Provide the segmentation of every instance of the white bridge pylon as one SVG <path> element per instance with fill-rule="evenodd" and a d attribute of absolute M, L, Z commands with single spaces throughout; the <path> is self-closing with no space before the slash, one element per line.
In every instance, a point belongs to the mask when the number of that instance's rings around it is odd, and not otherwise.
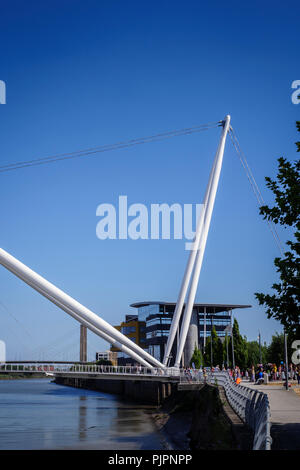
<path fill-rule="evenodd" d="M 203 203 L 203 209 L 198 220 L 195 237 L 184 275 L 171 325 L 165 352 L 163 364 L 100 317 L 15 258 L 0 247 L 0 263 L 12 273 L 90 330 L 144 366 L 151 368 L 155 367 L 165 369 L 169 358 L 178 327 L 190 281 L 191 283 L 181 328 L 175 363 L 175 368 L 179 368 L 191 319 L 206 243 L 219 180 L 223 158 L 226 139 L 230 126 L 230 118 L 228 114 L 222 123 L 223 129 L 209 179 Z"/>
<path fill-rule="evenodd" d="M 165 351 L 163 363 L 167 365 L 168 361 L 176 334 L 179 327 L 179 322 L 181 317 L 185 299 L 190 281 L 191 283 L 187 302 L 182 322 L 179 340 L 174 367 L 179 367 L 183 352 L 190 323 L 202 265 L 203 258 L 215 200 L 222 164 L 226 139 L 230 126 L 230 117 L 228 114 L 222 123 L 223 129 L 211 171 L 203 203 L 203 209 L 197 222 L 196 232 L 193 244 L 193 249 L 191 250 L 182 282 L 172 321 Z"/>
<path fill-rule="evenodd" d="M 85 325 L 89 329 L 130 356 L 135 360 L 147 367 L 153 368 L 153 366 L 160 368 L 165 368 L 165 366 L 144 350 L 137 345 L 107 322 L 90 310 L 85 307 L 41 276 L 22 263 L 4 250 L 0 248 L 0 263 L 7 269 L 27 284 L 81 323 Z"/>

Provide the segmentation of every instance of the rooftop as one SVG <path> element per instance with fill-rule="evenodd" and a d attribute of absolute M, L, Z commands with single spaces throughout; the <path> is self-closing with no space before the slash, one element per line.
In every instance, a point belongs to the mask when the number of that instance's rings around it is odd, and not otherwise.
<path fill-rule="evenodd" d="M 206 313 L 215 313 L 233 310 L 238 309 L 251 308 L 251 305 L 229 304 L 213 304 L 195 303 L 194 306 L 198 308 L 200 313 L 204 313 L 204 308 L 206 308 Z M 142 302 L 136 302 L 130 305 L 130 306 L 134 308 L 138 308 L 151 305 L 155 305 L 176 306 L 176 303 L 172 302 L 156 301 L 146 301 Z"/>

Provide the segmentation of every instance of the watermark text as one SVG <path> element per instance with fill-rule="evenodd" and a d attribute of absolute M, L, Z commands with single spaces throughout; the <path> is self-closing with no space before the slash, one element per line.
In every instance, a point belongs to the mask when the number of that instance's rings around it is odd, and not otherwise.
<path fill-rule="evenodd" d="M 300 80 L 294 80 L 292 83 L 291 88 L 296 90 L 292 93 L 291 97 L 291 100 L 293 104 L 299 104 L 300 102 Z"/>
<path fill-rule="evenodd" d="M 184 204 L 174 203 L 170 205 L 166 203 L 156 204 L 151 204 L 149 211 L 147 206 L 139 203 L 135 203 L 128 206 L 128 200 L 126 195 L 120 195 L 118 201 L 118 207 L 108 203 L 99 204 L 96 210 L 96 216 L 101 218 L 96 227 L 96 235 L 101 240 L 112 239 L 153 240 L 163 239 L 168 241 L 172 238 L 176 240 L 185 239 L 190 241 L 194 239 L 195 235 L 193 228 L 200 216 L 203 206 L 202 204 Z M 193 244 L 192 242 L 186 243 L 186 250 L 194 249 Z"/>
<path fill-rule="evenodd" d="M 0 104 L 6 104 L 6 85 L 4 81 L 2 80 L 0 80 Z"/>

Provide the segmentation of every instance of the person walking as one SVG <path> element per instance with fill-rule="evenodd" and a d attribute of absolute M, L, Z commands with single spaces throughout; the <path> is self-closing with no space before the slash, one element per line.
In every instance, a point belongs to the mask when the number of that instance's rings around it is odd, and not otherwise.
<path fill-rule="evenodd" d="M 254 365 L 252 365 L 251 372 L 251 382 L 255 382 L 255 369 Z"/>
<path fill-rule="evenodd" d="M 298 366 L 296 371 L 296 375 L 298 384 L 299 387 L 300 385 L 300 366 Z"/>

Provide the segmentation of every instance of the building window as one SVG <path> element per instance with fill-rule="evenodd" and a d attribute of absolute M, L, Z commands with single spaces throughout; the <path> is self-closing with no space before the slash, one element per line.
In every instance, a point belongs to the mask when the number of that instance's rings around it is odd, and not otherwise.
<path fill-rule="evenodd" d="M 138 311 L 138 315 L 139 321 L 146 321 L 146 318 L 151 315 L 158 314 L 160 313 L 160 305 L 158 304 L 154 304 L 152 305 L 147 305 L 139 308 Z"/>
<path fill-rule="evenodd" d="M 154 358 L 160 361 L 161 360 L 160 353 L 160 345 L 153 345 L 149 346 L 149 352 L 153 357 L 154 355 Z"/>
<path fill-rule="evenodd" d="M 136 327 L 134 326 L 125 326 L 121 327 L 121 332 L 125 335 L 127 335 L 131 333 L 135 333 L 136 331 Z"/>

